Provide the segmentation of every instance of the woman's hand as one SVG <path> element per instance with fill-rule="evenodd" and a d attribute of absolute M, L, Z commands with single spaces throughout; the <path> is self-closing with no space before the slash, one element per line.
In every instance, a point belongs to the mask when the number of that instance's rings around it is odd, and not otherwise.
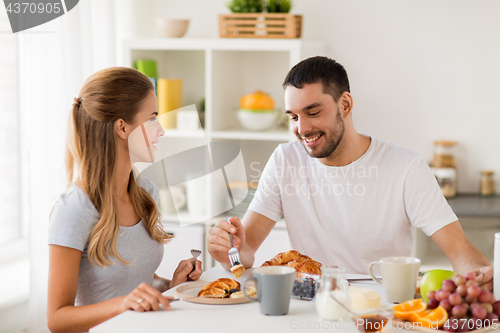
<path fill-rule="evenodd" d="M 170 288 L 172 288 L 180 284 L 189 280 L 198 280 L 202 273 L 201 261 L 197 260 L 196 263 L 196 267 L 193 271 L 193 258 L 190 259 L 182 260 L 179 264 L 173 275 L 173 277 L 171 281 Z"/>
<path fill-rule="evenodd" d="M 123 297 L 121 304 L 121 312 L 129 310 L 134 310 L 139 312 L 150 311 L 155 311 L 159 309 L 159 305 L 162 304 L 165 310 L 170 310 L 169 300 L 174 298 L 169 296 L 164 296 L 156 289 L 152 287 L 145 283 L 141 283 L 140 285 L 129 294 Z"/>

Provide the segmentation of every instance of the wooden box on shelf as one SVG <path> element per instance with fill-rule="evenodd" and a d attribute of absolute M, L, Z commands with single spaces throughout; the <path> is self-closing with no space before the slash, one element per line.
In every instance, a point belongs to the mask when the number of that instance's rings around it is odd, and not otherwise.
<path fill-rule="evenodd" d="M 302 16 L 298 15 L 277 13 L 246 13 L 236 14 L 220 14 L 219 18 L 220 36 L 226 38 L 288 38 L 292 39 L 301 37 L 302 21 Z"/>

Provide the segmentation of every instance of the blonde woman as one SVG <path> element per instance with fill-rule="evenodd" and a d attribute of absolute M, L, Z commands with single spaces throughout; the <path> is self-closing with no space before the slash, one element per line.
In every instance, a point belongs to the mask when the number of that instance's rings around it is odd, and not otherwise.
<path fill-rule="evenodd" d="M 197 280 L 202 273 L 200 260 L 194 268 L 191 259 L 181 261 L 170 281 L 154 275 L 163 257 L 164 244 L 171 238 L 161 227 L 160 216 L 157 206 L 158 190 L 152 182 L 145 178 L 135 178 L 132 169 L 134 162 L 153 162 L 156 150 L 156 144 L 164 132 L 158 121 L 157 101 L 153 86 L 148 78 L 135 70 L 127 68 L 109 68 L 96 73 L 87 80 L 73 106 L 69 121 L 66 160 L 69 186 L 56 203 L 50 216 L 49 239 L 50 256 L 47 317 L 49 329 L 53 332 L 78 332 L 87 331 L 92 327 L 127 310 L 143 311 L 158 310 L 161 304 L 166 310 L 170 309 L 168 298 L 160 293 L 187 280 Z"/>

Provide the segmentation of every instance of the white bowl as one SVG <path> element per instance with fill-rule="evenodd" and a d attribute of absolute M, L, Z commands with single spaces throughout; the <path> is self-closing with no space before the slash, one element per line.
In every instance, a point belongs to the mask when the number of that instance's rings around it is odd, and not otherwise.
<path fill-rule="evenodd" d="M 237 113 L 238 118 L 242 126 L 247 129 L 252 130 L 256 130 L 256 131 L 268 129 L 270 127 L 274 124 L 277 118 L 277 111 L 271 112 L 254 112 L 246 110 L 240 109 Z"/>
<path fill-rule="evenodd" d="M 183 37 L 188 29 L 189 23 L 189 19 L 174 19 L 158 18 L 157 21 L 157 25 L 160 32 L 162 36 L 169 38 L 176 38 Z"/>

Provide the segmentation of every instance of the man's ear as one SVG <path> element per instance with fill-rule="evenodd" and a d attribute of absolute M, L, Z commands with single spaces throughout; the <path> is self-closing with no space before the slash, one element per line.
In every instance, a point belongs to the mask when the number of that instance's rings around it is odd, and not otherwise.
<path fill-rule="evenodd" d="M 351 95 L 349 92 L 345 92 L 341 95 L 340 100 L 341 110 L 343 118 L 345 118 L 351 113 L 353 105 L 353 100 Z"/>
<path fill-rule="evenodd" d="M 128 132 L 128 127 L 125 125 L 127 125 L 123 119 L 119 119 L 115 121 L 114 125 L 114 129 L 119 137 L 122 139 L 127 140 L 128 138 L 129 133 Z"/>

